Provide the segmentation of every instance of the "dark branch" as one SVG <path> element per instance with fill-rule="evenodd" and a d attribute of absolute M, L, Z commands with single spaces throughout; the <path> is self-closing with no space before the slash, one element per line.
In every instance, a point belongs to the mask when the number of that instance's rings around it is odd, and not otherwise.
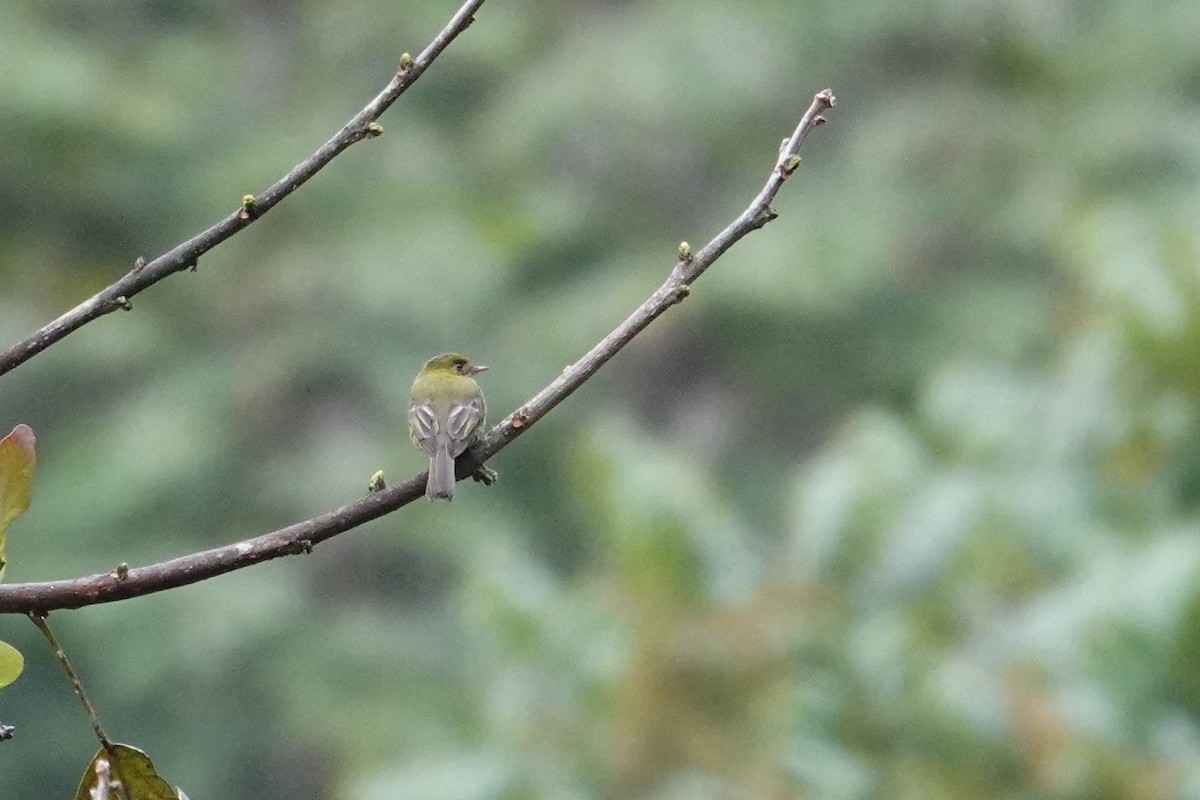
<path fill-rule="evenodd" d="M 255 538 L 140 568 L 116 568 L 113 572 L 71 580 L 35 583 L 0 585 L 0 613 L 34 613 L 126 599 L 185 585 L 278 557 L 310 551 L 318 543 L 398 509 L 423 495 L 427 474 L 421 473 L 394 487 L 375 492 L 338 509 Z M 493 427 L 480 444 L 457 462 L 457 473 L 460 479 L 471 475 L 479 465 L 496 454 L 571 394 L 658 316 L 687 296 L 689 286 L 732 245 L 776 216 L 769 204 L 795 168 L 801 143 L 835 101 L 829 89 L 818 93 L 791 137 L 785 142 L 765 186 L 747 209 L 694 256 L 681 244 L 679 259 L 666 282 L 621 324 L 590 351 L 526 403 Z"/>
<path fill-rule="evenodd" d="M 467 28 L 484 0 L 468 0 L 446 26 L 416 58 L 402 58 L 400 68 L 386 87 L 336 134 L 311 155 L 256 197 L 247 196 L 239 208 L 214 225 L 149 262 L 137 261 L 132 270 L 119 280 L 0 354 L 0 376 L 8 372 L 88 323 L 117 309 L 130 310 L 132 297 L 168 276 L 195 266 L 199 257 L 252 223 L 297 189 L 352 144 L 378 134 L 382 129 L 372 125 L 423 73 L 457 35 Z"/>
<path fill-rule="evenodd" d="M 0 584 L 0 613 L 46 612 L 56 609 L 73 608 L 131 598 L 193 583 L 274 558 L 308 552 L 317 544 L 345 531 L 362 525 L 422 497 L 425 489 L 425 474 L 410 478 L 402 484 L 367 496 L 355 502 L 324 514 L 251 539 L 139 568 L 118 567 L 111 572 L 77 579 L 23 584 Z"/>

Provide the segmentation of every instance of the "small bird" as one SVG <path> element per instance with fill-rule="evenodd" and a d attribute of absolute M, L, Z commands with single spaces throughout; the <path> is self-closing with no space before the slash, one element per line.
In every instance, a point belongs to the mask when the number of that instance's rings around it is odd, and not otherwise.
<path fill-rule="evenodd" d="M 430 459 L 426 495 L 431 500 L 439 499 L 452 500 L 455 492 L 455 459 L 477 441 L 485 430 L 486 406 L 483 394 L 473 376 L 488 369 L 459 354 L 448 353 L 436 356 L 427 362 L 413 382 L 408 417 L 411 439 Z"/>

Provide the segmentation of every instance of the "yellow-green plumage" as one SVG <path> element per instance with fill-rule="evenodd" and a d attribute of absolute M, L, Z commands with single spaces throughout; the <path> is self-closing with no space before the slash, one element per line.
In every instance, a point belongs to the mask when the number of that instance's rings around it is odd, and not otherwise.
<path fill-rule="evenodd" d="M 458 354 L 450 353 L 436 356 L 427 362 L 413 383 L 408 418 L 411 438 L 430 458 L 426 495 L 430 499 L 453 499 L 455 491 L 455 459 L 479 439 L 486 427 L 486 404 L 482 393 L 473 376 L 487 369 Z"/>

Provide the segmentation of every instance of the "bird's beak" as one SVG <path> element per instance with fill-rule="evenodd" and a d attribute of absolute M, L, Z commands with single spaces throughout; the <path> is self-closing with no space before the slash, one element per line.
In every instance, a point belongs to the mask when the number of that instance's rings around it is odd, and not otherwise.
<path fill-rule="evenodd" d="M 490 367 L 484 365 L 474 365 L 472 369 L 472 374 L 477 374 L 488 370 Z"/>

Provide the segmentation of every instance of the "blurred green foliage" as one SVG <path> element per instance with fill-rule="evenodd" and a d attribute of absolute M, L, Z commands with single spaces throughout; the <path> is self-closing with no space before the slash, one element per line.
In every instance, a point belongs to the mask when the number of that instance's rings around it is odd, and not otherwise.
<path fill-rule="evenodd" d="M 497 458 L 498 486 L 465 485 L 453 506 L 416 505 L 297 557 L 136 601 L 53 616 L 113 738 L 139 745 L 192 797 L 458 800 L 470 798 L 1200 798 L 1200 276 L 1196 227 L 1200 194 L 1200 18 L 1194 3 L 871 2 L 496 0 L 382 121 L 386 135 L 357 145 L 257 224 L 169 280 L 0 379 L 0 430 L 28 422 L 40 437 L 34 502 L 8 540 L 9 581 L 61 578 L 155 561 L 276 528 L 358 497 L 378 467 L 393 481 L 424 467 L 403 428 L 408 385 L 424 357 L 453 348 L 494 367 L 483 380 L 496 419 L 516 407 L 612 328 L 668 274 L 680 239 L 698 247 L 747 205 L 812 94 L 829 84 L 840 101 L 776 203 L 781 218 L 732 249 L 678 305 L 557 411 Z M 14 0 L 0 5 L 0 343 L 5 347 L 256 194 L 327 138 L 447 21 L 455 4 Z M 57 667 L 26 620 L 4 618 L 0 636 L 27 653 L 27 673 L 0 698 L 0 717 L 18 730 L 0 749 L 4 796 L 68 797 L 96 744 Z"/>

